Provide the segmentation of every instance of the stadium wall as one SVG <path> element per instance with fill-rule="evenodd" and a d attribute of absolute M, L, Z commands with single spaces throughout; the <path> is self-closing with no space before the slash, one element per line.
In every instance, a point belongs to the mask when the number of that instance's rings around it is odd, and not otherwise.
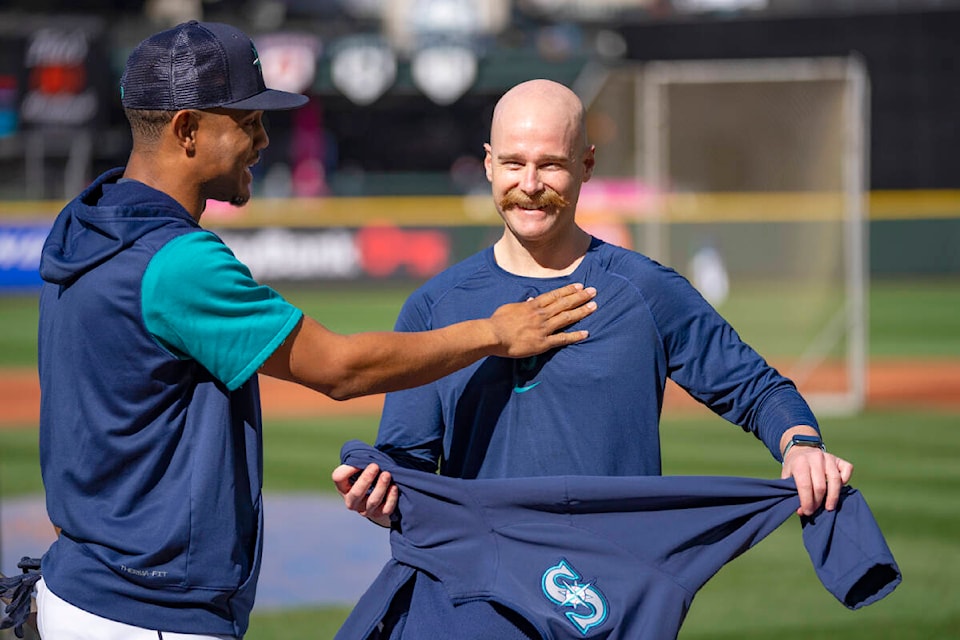
<path fill-rule="evenodd" d="M 255 201 L 241 210 L 213 206 L 205 216 L 203 224 L 219 233 L 267 282 L 418 282 L 493 242 L 499 236 L 501 225 L 486 196 L 473 198 L 445 197 L 356 198 Z M 960 277 L 960 191 L 873 191 L 869 196 L 869 270 L 873 278 Z M 15 293 L 36 288 L 41 283 L 36 272 L 43 240 L 62 201 L 0 202 L 0 293 Z M 581 220 L 591 231 L 612 242 L 629 245 L 632 226 L 638 221 L 636 213 L 609 207 L 602 211 L 584 211 Z M 714 224 L 750 224 L 758 221 L 730 216 Z"/>

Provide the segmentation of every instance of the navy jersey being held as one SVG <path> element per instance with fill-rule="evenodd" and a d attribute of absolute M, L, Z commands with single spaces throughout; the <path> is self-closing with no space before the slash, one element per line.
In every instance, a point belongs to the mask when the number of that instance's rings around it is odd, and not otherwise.
<path fill-rule="evenodd" d="M 489 632 L 498 621 L 487 616 L 459 617 L 455 635 L 442 636 L 434 615 L 444 599 L 456 609 L 481 600 L 517 614 L 536 631 L 529 636 L 549 639 L 664 640 L 676 637 L 697 591 L 723 566 L 762 540 L 796 512 L 799 501 L 793 481 L 730 477 L 613 477 L 567 476 L 479 480 L 462 480 L 401 468 L 386 455 L 356 440 L 343 445 L 342 462 L 361 468 L 373 461 L 391 473 L 401 492 L 390 535 L 392 558 L 355 608 L 336 638 L 347 640 L 386 638 L 417 639 L 499 637 Z M 821 583 L 846 607 L 857 610 L 888 595 L 901 581 L 900 571 L 862 495 L 851 487 L 844 487 L 837 509 L 801 519 L 804 544 Z M 407 598 L 410 587 L 426 590 L 426 597 Z M 377 632 L 382 619 L 388 624 Z"/>

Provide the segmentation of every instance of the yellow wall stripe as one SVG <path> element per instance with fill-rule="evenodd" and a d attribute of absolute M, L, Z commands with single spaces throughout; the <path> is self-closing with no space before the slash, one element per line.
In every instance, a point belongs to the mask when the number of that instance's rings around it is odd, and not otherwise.
<path fill-rule="evenodd" d="M 277 199 L 254 200 L 243 209 L 233 210 L 221 204 L 204 215 L 204 225 L 211 227 L 244 227 L 277 226 L 301 227 L 360 226 L 379 223 L 407 226 L 480 226 L 501 224 L 488 195 L 468 197 L 449 196 L 433 197 L 422 196 Z M 635 208 L 614 210 L 607 204 L 593 207 L 585 196 L 579 213 L 586 219 L 641 221 L 658 214 L 667 222 L 676 223 L 794 221 L 825 221 L 841 219 L 845 201 L 841 193 L 709 193 L 705 194 L 675 194 L 639 205 Z M 960 190 L 871 191 L 864 200 L 865 211 L 871 220 L 960 219 Z M 61 201 L 0 201 L 0 220 L 21 221 L 52 219 L 65 203 Z"/>

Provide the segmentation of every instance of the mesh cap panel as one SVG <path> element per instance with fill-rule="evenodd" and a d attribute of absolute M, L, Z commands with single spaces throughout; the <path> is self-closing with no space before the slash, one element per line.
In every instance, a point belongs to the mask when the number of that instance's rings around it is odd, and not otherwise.
<path fill-rule="evenodd" d="M 265 88 L 258 55 L 252 41 L 238 29 L 222 23 L 202 23 L 191 21 L 152 36 L 144 41 L 130 54 L 121 82 L 122 103 L 126 108 L 158 110 L 205 109 L 218 107 L 272 110 L 298 108 L 308 100 L 306 96 Z"/>

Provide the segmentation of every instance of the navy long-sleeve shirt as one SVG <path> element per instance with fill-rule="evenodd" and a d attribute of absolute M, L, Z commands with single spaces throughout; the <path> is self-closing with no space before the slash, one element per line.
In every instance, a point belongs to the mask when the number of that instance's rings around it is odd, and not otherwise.
<path fill-rule="evenodd" d="M 609 475 L 657 475 L 661 472 L 659 420 L 668 377 L 716 413 L 758 436 L 778 460 L 781 434 L 791 427 L 802 424 L 817 427 L 816 419 L 792 382 L 766 363 L 680 274 L 643 256 L 595 239 L 578 268 L 568 276 L 548 278 L 520 277 L 498 267 L 491 247 L 439 274 L 413 294 L 403 307 L 395 327 L 403 332 L 433 329 L 464 320 L 487 317 L 501 304 L 521 301 L 575 281 L 597 288 L 598 310 L 569 329 L 589 329 L 588 339 L 539 356 L 518 360 L 490 356 L 432 384 L 388 395 L 376 445 L 406 465 L 425 470 L 462 478 L 487 478 L 568 474 Z"/>

